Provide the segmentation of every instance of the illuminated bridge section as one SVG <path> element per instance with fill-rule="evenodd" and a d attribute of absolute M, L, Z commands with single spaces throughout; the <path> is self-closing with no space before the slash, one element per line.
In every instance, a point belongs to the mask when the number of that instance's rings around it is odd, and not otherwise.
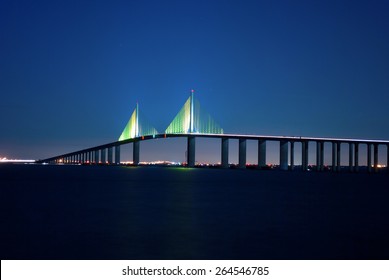
<path fill-rule="evenodd" d="M 216 123 L 212 117 L 208 113 L 202 109 L 198 100 L 194 98 L 194 91 L 192 90 L 190 96 L 185 103 L 179 112 L 175 117 L 168 127 L 165 131 L 166 134 L 185 134 L 190 133 L 213 134 L 223 134 L 223 130 L 218 123 Z"/>
<path fill-rule="evenodd" d="M 266 157 L 266 142 L 271 141 L 279 142 L 279 169 L 284 170 L 293 170 L 295 166 L 295 156 L 301 156 L 301 170 L 308 171 L 310 143 L 316 143 L 316 171 L 323 171 L 325 167 L 324 162 L 324 154 L 326 144 L 331 143 L 330 151 L 332 164 L 330 164 L 330 169 L 335 172 L 341 172 L 341 159 L 345 145 L 348 145 L 348 172 L 359 172 L 359 163 L 360 147 L 365 146 L 367 151 L 367 162 L 366 167 L 368 172 L 378 172 L 379 164 L 379 146 L 386 146 L 387 160 L 387 166 L 389 166 L 389 140 L 350 139 L 344 138 L 327 138 L 259 135 L 224 134 L 222 128 L 200 107 L 200 103 L 194 98 L 193 89 L 189 98 L 163 134 L 158 134 L 156 129 L 147 123 L 139 113 L 139 109 L 137 105 L 122 133 L 117 141 L 37 161 L 39 163 L 69 163 L 120 164 L 120 146 L 131 143 L 133 147 L 133 165 L 140 165 L 140 142 L 148 140 L 161 138 L 182 137 L 187 138 L 187 167 L 194 167 L 196 163 L 195 159 L 196 149 L 196 138 L 216 138 L 221 140 L 221 167 L 226 168 L 230 167 L 229 156 L 229 139 L 235 139 L 239 141 L 238 162 L 238 168 L 246 168 L 246 140 L 257 141 L 258 145 L 258 169 L 267 168 Z M 296 155 L 295 144 L 302 146 L 300 155 Z"/>
<path fill-rule="evenodd" d="M 154 135 L 158 134 L 157 130 L 146 121 L 144 117 L 141 117 L 143 116 L 139 114 L 139 108 L 138 104 L 137 104 L 128 122 L 120 136 L 118 141 L 122 141 L 139 137 L 144 136 Z"/>

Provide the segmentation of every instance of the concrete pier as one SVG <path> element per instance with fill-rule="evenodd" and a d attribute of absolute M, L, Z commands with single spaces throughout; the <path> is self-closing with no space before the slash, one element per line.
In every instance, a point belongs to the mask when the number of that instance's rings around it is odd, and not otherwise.
<path fill-rule="evenodd" d="M 99 164 L 99 150 L 95 150 L 94 152 L 95 164 Z"/>
<path fill-rule="evenodd" d="M 290 144 L 291 149 L 290 160 L 290 164 L 289 169 L 292 170 L 294 169 L 294 141 L 291 141 Z"/>
<path fill-rule="evenodd" d="M 378 144 L 375 144 L 373 145 L 374 149 L 374 172 L 377 173 L 378 171 Z"/>
<path fill-rule="evenodd" d="M 193 136 L 188 136 L 187 141 L 187 161 L 188 167 L 194 167 L 195 165 L 195 137 Z"/>
<path fill-rule="evenodd" d="M 101 150 L 101 160 L 102 164 L 106 164 L 106 149 L 104 148 L 102 149 Z"/>
<path fill-rule="evenodd" d="M 120 145 L 116 145 L 118 146 L 115 146 L 115 164 L 120 164 Z"/>
<path fill-rule="evenodd" d="M 371 173 L 372 171 L 371 153 L 371 148 L 372 144 L 368 143 L 370 144 L 367 144 L 367 160 L 368 172 Z"/>
<path fill-rule="evenodd" d="M 355 143 L 354 148 L 354 170 L 355 172 L 359 172 L 359 143 Z"/>
<path fill-rule="evenodd" d="M 246 139 L 239 138 L 239 163 L 238 167 L 241 168 L 246 168 Z"/>
<path fill-rule="evenodd" d="M 224 168 L 228 168 L 229 166 L 229 158 L 228 160 L 229 152 L 229 139 L 227 138 L 222 138 L 221 141 L 221 167 Z"/>
<path fill-rule="evenodd" d="M 354 152 L 353 143 L 349 143 L 349 171 L 352 172 L 354 171 L 353 164 L 354 164 L 354 160 L 353 158 Z"/>
<path fill-rule="evenodd" d="M 386 167 L 388 174 L 389 172 L 389 145 L 386 145 L 387 151 L 387 162 Z"/>
<path fill-rule="evenodd" d="M 324 147 L 325 143 L 323 142 L 321 142 L 320 149 L 320 171 L 323 171 L 324 169 Z"/>
<path fill-rule="evenodd" d="M 288 141 L 280 141 L 280 169 L 283 170 L 288 170 Z"/>
<path fill-rule="evenodd" d="M 113 148 L 111 147 L 109 147 L 108 150 L 108 164 L 112 164 L 113 162 L 113 150 L 112 152 Z"/>
<path fill-rule="evenodd" d="M 305 164 L 306 166 L 305 162 L 306 154 L 305 156 L 306 150 L 306 142 L 304 141 L 302 142 L 301 143 L 301 166 L 303 171 L 306 171 Z"/>
<path fill-rule="evenodd" d="M 307 171 L 308 169 L 309 151 L 309 142 L 307 141 L 303 141 L 302 144 L 302 169 L 303 171 Z"/>
<path fill-rule="evenodd" d="M 322 142 L 318 141 L 316 143 L 316 169 L 317 171 L 321 171 L 321 143 Z"/>
<path fill-rule="evenodd" d="M 266 140 L 258 140 L 258 167 L 261 168 L 266 167 Z"/>
<path fill-rule="evenodd" d="M 336 150 L 337 154 L 336 156 L 337 164 L 337 172 L 340 172 L 341 170 L 341 142 L 337 142 L 336 144 L 337 148 L 336 147 L 337 152 Z"/>
<path fill-rule="evenodd" d="M 138 141 L 134 141 L 133 144 L 133 164 L 135 165 L 139 165 L 140 161 L 140 142 Z"/>

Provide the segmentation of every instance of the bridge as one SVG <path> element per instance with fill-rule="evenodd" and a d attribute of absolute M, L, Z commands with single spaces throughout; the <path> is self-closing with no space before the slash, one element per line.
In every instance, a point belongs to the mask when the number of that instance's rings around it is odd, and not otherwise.
<path fill-rule="evenodd" d="M 301 167 L 303 171 L 308 171 L 309 144 L 313 141 L 316 145 L 316 168 L 319 172 L 324 170 L 324 157 L 325 143 L 331 143 L 331 170 L 337 172 L 341 171 L 341 148 L 342 144 L 348 145 L 348 170 L 352 172 L 360 171 L 359 161 L 360 147 L 365 144 L 367 148 L 367 172 L 378 172 L 378 156 L 380 147 L 386 146 L 387 156 L 387 169 L 389 173 L 389 140 L 354 139 L 342 138 L 328 138 L 285 136 L 226 134 L 216 121 L 201 107 L 199 102 L 194 96 L 193 89 L 190 95 L 179 112 L 164 132 L 160 133 L 150 124 L 144 118 L 140 112 L 137 104 L 128 122 L 117 141 L 36 161 L 40 163 L 55 163 L 74 164 L 81 163 L 104 164 L 120 164 L 120 146 L 132 143 L 133 147 L 133 165 L 140 165 L 140 142 L 161 138 L 169 138 L 182 137 L 187 138 L 187 167 L 194 167 L 196 162 L 196 138 L 216 138 L 221 140 L 221 148 L 220 155 L 222 168 L 229 168 L 229 139 L 239 139 L 238 168 L 246 168 L 246 162 L 247 150 L 246 146 L 247 140 L 254 140 L 258 142 L 258 151 L 257 160 L 259 169 L 266 167 L 266 142 L 271 141 L 279 142 L 279 169 L 284 170 L 295 170 L 295 143 L 301 143 Z"/>

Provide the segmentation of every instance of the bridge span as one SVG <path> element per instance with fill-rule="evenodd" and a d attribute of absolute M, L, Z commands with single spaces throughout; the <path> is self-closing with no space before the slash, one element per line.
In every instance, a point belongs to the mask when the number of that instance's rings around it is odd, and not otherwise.
<path fill-rule="evenodd" d="M 141 136 L 120 141 L 113 142 L 41 160 L 38 162 L 53 163 L 67 163 L 74 164 L 78 163 L 111 164 L 120 164 L 120 146 L 132 143 L 133 147 L 133 164 L 138 165 L 140 161 L 140 142 L 154 139 L 183 137 L 187 138 L 187 165 L 194 168 L 196 160 L 196 138 L 216 138 L 221 140 L 220 162 L 222 168 L 229 168 L 229 139 L 239 139 L 238 164 L 239 168 L 246 168 L 246 159 L 247 153 L 246 144 L 247 140 L 254 140 L 258 142 L 258 168 L 263 168 L 267 166 L 266 157 L 266 145 L 268 141 L 274 141 L 279 142 L 280 170 L 293 170 L 295 167 L 295 143 L 301 143 L 302 147 L 300 156 L 302 165 L 302 170 L 308 170 L 309 143 L 313 141 L 316 145 L 316 165 L 318 171 L 324 171 L 324 143 L 331 143 L 332 147 L 332 162 L 331 169 L 334 171 L 340 171 L 341 165 L 341 144 L 347 144 L 349 152 L 349 163 L 348 167 L 350 171 L 359 172 L 359 150 L 362 145 L 367 146 L 367 167 L 369 172 L 378 171 L 378 154 L 380 146 L 386 146 L 387 154 L 387 163 L 389 160 L 389 141 L 383 140 L 358 139 L 338 138 L 326 138 L 291 136 L 250 135 L 236 134 L 222 134 L 186 133 L 172 134 L 160 134 Z"/>
<path fill-rule="evenodd" d="M 140 142 L 154 139 L 183 137 L 187 138 L 187 166 L 194 167 L 196 162 L 196 138 L 216 138 L 221 140 L 220 160 L 222 168 L 229 168 L 229 139 L 238 139 L 239 143 L 238 154 L 238 168 L 246 168 L 246 161 L 247 151 L 246 146 L 247 140 L 256 140 L 258 144 L 257 161 L 259 169 L 267 166 L 266 155 L 266 144 L 270 141 L 275 141 L 279 143 L 279 166 L 281 170 L 295 170 L 295 143 L 301 143 L 301 166 L 304 171 L 308 170 L 309 150 L 310 143 L 316 143 L 316 168 L 319 172 L 324 170 L 324 159 L 325 143 L 331 143 L 331 171 L 341 171 L 341 148 L 342 144 L 348 145 L 348 169 L 352 172 L 358 172 L 360 168 L 359 159 L 361 145 L 367 147 L 367 172 L 378 172 L 378 156 L 380 147 L 386 147 L 386 165 L 389 172 L 389 140 L 352 139 L 346 138 L 331 138 L 288 136 L 252 135 L 240 134 L 225 134 L 222 128 L 215 122 L 211 116 L 200 107 L 200 103 L 194 98 L 193 89 L 190 96 L 164 133 L 158 133 L 156 129 L 146 122 L 139 113 L 139 109 L 137 105 L 122 133 L 117 141 L 60 155 L 37 161 L 41 163 L 65 163 L 73 164 L 80 163 L 109 164 L 120 164 L 120 146 L 132 143 L 133 147 L 133 165 L 140 165 Z"/>

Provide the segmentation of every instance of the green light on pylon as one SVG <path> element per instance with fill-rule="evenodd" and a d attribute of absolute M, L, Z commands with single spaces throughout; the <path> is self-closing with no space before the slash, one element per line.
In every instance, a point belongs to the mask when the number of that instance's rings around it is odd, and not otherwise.
<path fill-rule="evenodd" d="M 157 130 L 145 121 L 139 113 L 139 108 L 138 103 L 137 103 L 129 121 L 128 122 L 119 138 L 119 142 L 120 141 L 131 139 L 138 137 L 158 134 Z"/>
<path fill-rule="evenodd" d="M 199 133 L 206 134 L 223 134 L 223 130 L 212 118 L 208 113 L 201 109 L 200 104 L 194 96 L 194 90 L 191 90 L 191 94 L 184 104 L 184 105 L 168 127 L 164 133 L 171 134 Z"/>

